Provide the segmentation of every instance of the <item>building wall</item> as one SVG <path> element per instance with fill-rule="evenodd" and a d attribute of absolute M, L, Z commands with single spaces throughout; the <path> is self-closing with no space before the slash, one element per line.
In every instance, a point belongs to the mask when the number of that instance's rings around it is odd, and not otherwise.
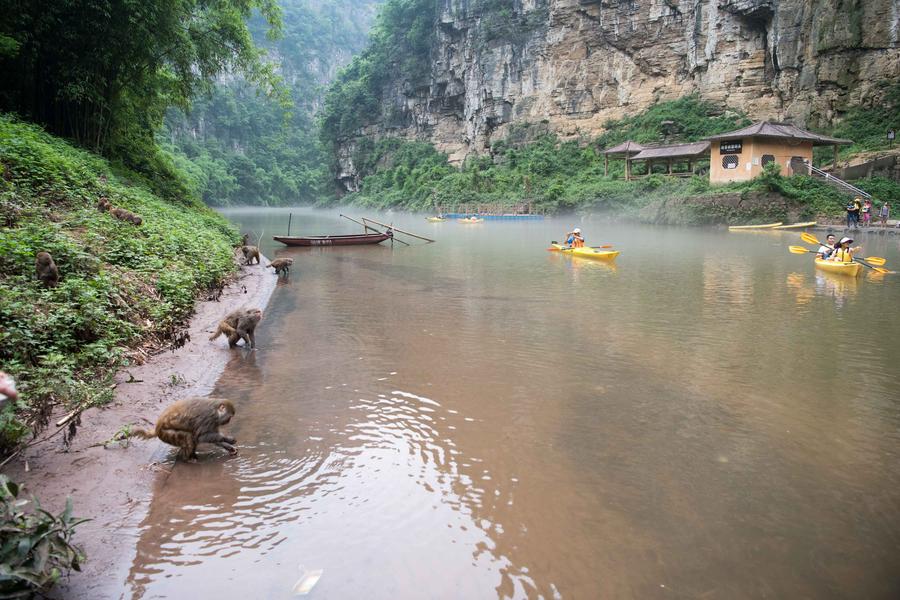
<path fill-rule="evenodd" d="M 748 181 L 761 173 L 763 168 L 763 157 L 770 157 L 781 166 L 781 174 L 786 175 L 792 174 L 790 162 L 793 157 L 799 157 L 808 161 L 812 161 L 812 142 L 792 142 L 786 139 L 748 137 L 737 140 L 723 140 L 711 142 L 710 169 L 710 183 L 725 183 L 735 181 Z M 741 142 L 741 152 L 721 152 L 722 143 L 737 142 Z M 737 157 L 729 159 L 730 165 L 736 163 L 735 168 L 724 168 L 723 163 L 723 157 Z"/>

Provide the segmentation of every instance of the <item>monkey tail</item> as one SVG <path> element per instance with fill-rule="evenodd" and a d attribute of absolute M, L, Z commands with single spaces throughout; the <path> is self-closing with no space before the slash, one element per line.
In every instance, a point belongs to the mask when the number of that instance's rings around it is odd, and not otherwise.
<path fill-rule="evenodd" d="M 129 437 L 135 438 L 146 439 L 151 439 L 157 437 L 155 432 L 149 432 L 143 429 L 138 428 L 130 431 Z"/>
<path fill-rule="evenodd" d="M 222 321 L 219 325 L 216 331 L 209 339 L 211 341 L 215 340 L 218 337 L 223 334 L 229 336 L 236 334 L 236 330 L 226 323 Z"/>

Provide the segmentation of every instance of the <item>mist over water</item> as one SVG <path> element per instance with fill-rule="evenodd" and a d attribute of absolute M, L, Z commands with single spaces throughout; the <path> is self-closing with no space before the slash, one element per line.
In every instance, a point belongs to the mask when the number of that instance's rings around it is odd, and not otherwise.
<path fill-rule="evenodd" d="M 787 253 L 799 234 L 639 227 L 572 218 L 530 222 L 426 223 L 421 215 L 368 215 L 439 240 L 434 244 L 336 248 L 288 249 L 270 239 L 286 232 L 289 211 L 292 235 L 355 233 L 362 229 L 332 211 L 253 209 L 226 212 L 244 230 L 261 235 L 266 256 L 295 258 L 290 278 L 279 284 L 257 333 L 259 350 L 235 352 L 214 394 L 234 399 L 238 412 L 229 430 L 238 440 L 239 456 L 209 451 L 198 464 L 178 464 L 159 484 L 140 538 L 126 597 L 289 598 L 302 574 L 323 569 L 311 598 L 895 598 L 900 592 L 900 331 L 900 275 L 851 279 L 815 271 L 811 258 Z M 559 255 L 544 249 L 575 224 L 584 230 L 589 245 L 611 243 L 622 252 L 614 266 Z M 864 235 L 864 255 L 885 256 L 889 267 L 900 268 L 899 236 Z"/>

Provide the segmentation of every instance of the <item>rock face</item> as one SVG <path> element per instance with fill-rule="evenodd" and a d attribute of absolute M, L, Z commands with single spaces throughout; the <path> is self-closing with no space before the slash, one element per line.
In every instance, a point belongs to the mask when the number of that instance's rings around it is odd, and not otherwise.
<path fill-rule="evenodd" d="M 491 141 L 504 137 L 512 123 L 539 122 L 563 137 L 600 134 L 606 120 L 636 113 L 657 102 L 692 94 L 745 111 L 753 119 L 789 120 L 800 126 L 823 125 L 837 119 L 848 106 L 878 102 L 877 83 L 900 78 L 900 0 L 443 0 L 434 29 L 431 71 L 414 81 L 394 80 L 382 94 L 382 114 L 391 117 L 366 127 L 360 134 L 372 138 L 390 135 L 429 141 L 456 161 L 489 148 Z M 353 190 L 357 178 L 347 150 L 340 159 L 344 187 Z"/>

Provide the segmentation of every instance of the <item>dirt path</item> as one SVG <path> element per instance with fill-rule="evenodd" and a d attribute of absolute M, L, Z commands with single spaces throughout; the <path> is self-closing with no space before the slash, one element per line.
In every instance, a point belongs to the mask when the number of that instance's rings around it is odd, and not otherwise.
<path fill-rule="evenodd" d="M 155 479 L 167 476 L 173 455 L 169 447 L 156 440 L 135 442 L 127 447 L 112 446 L 108 449 L 96 445 L 108 440 L 125 424 L 153 422 L 163 407 L 182 397 L 209 394 L 232 353 L 247 351 L 229 349 L 224 337 L 210 343 L 207 339 L 223 315 L 240 307 L 265 307 L 276 285 L 276 276 L 262 266 L 243 267 L 238 279 L 225 289 L 219 302 L 205 301 L 197 304 L 196 313 L 189 326 L 190 341 L 178 350 L 161 354 L 143 365 L 120 370 L 116 378 L 118 385 L 113 403 L 106 407 L 86 411 L 68 453 L 63 451 L 61 434 L 30 448 L 3 470 L 14 480 L 26 484 L 28 490 L 38 496 L 44 508 L 54 512 L 63 510 L 67 495 L 72 497 L 76 516 L 93 519 L 77 528 L 76 541 L 89 557 L 81 573 L 74 573 L 54 589 L 53 596 L 63 598 L 99 598 L 99 588 L 110 590 L 112 582 L 124 582 L 134 555 L 139 532 L 138 527 L 147 513 Z M 56 428 L 52 423 L 44 436 Z M 127 383 L 131 374 L 137 382 Z"/>

